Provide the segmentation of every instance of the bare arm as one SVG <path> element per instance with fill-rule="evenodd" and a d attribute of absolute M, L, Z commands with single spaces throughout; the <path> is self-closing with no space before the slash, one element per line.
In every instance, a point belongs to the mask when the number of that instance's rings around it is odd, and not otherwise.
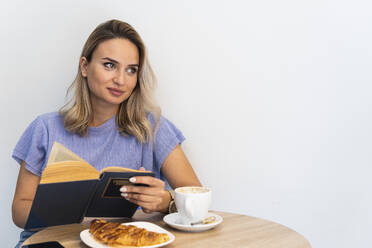
<path fill-rule="evenodd" d="M 40 177 L 28 171 L 25 167 L 25 163 L 26 162 L 22 161 L 18 176 L 18 178 L 15 192 L 12 205 L 12 215 L 13 221 L 19 228 L 24 228 L 29 214 L 36 191 L 38 185 L 40 181 Z"/>
<path fill-rule="evenodd" d="M 171 197 L 168 191 L 164 190 L 165 183 L 159 179 L 151 177 L 144 176 L 142 177 L 135 177 L 135 182 L 149 185 L 151 187 L 131 186 L 126 186 L 121 188 L 124 197 L 128 200 L 141 206 L 145 212 L 149 213 L 154 211 L 167 212 Z M 172 188 L 175 188 L 183 186 L 201 186 L 201 185 L 195 173 L 182 150 L 179 144 L 168 156 L 162 166 L 161 170 Z"/>
<path fill-rule="evenodd" d="M 191 165 L 185 155 L 180 145 L 177 145 L 175 149 L 171 152 L 164 162 L 162 166 L 161 170 L 163 174 L 173 189 L 184 186 L 202 186 L 194 171 Z"/>

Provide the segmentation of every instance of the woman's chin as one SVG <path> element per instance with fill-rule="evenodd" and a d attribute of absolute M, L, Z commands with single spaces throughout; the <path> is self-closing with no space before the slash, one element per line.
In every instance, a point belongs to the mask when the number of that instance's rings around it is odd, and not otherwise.
<path fill-rule="evenodd" d="M 111 97 L 107 97 L 105 100 L 108 104 L 113 105 L 119 105 L 126 100 L 128 99 L 123 97 L 118 98 L 120 97 L 115 97 L 109 96 Z"/>

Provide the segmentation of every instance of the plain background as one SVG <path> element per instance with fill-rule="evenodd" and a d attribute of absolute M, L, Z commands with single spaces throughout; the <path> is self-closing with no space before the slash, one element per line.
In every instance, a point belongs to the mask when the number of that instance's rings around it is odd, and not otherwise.
<path fill-rule="evenodd" d="M 0 217 L 2 247 L 11 247 L 16 244 L 20 230 L 12 224 L 11 205 L 19 166 L 11 158 L 11 153 L 22 132 L 37 115 L 57 110 L 65 101 L 65 92 L 76 74 L 80 52 L 87 37 L 98 24 L 114 17 L 131 23 L 142 36 L 148 48 L 150 61 L 159 80 L 156 94 L 164 115 L 178 126 L 187 138 L 183 147 L 203 184 L 213 189 L 213 209 L 240 213 L 267 219 L 286 225 L 304 235 L 314 247 L 366 247 L 372 244 L 371 188 L 372 136 L 371 98 L 372 62 L 371 1 L 324 0 L 302 1 L 295 0 L 227 1 L 163 1 L 128 1 L 124 0 L 86 1 L 69 0 L 59 1 L 25 1 L 15 0 L 0 3 L 0 55 L 0 76 L 1 132 L 0 155 L 2 170 L 0 184 L 2 194 Z"/>

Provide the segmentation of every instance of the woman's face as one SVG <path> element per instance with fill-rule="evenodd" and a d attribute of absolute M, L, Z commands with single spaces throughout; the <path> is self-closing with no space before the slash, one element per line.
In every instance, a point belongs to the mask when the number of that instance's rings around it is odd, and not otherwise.
<path fill-rule="evenodd" d="M 139 56 L 137 47 L 133 43 L 128 40 L 120 38 L 114 38 L 100 43 L 93 53 L 91 60 L 88 64 L 86 57 L 82 57 L 80 61 L 80 67 L 82 72 L 82 76 L 87 79 L 92 105 L 94 109 L 101 108 L 115 110 L 118 108 L 119 104 L 128 99 L 136 85 L 139 65 Z"/>

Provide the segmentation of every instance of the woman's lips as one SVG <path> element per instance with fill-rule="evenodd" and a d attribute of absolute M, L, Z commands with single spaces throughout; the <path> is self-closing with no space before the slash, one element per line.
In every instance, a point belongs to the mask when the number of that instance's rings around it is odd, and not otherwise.
<path fill-rule="evenodd" d="M 109 91 L 112 95 L 118 97 L 120 96 L 125 92 L 117 89 L 112 88 L 108 88 Z"/>

